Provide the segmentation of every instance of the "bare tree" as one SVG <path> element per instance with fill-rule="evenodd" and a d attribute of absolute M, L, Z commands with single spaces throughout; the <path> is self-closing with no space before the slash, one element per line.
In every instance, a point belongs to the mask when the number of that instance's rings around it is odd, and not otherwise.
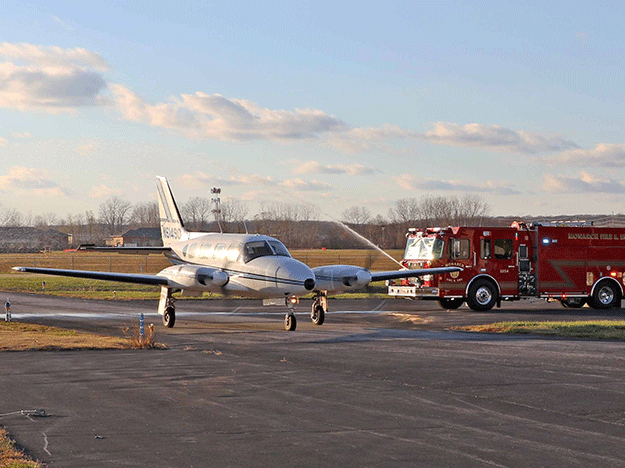
<path fill-rule="evenodd" d="M 45 214 L 35 216 L 33 221 L 34 227 L 39 228 L 44 228 L 59 224 L 59 220 L 56 214 L 52 213 L 43 213 Z"/>
<path fill-rule="evenodd" d="M 242 201 L 236 198 L 230 198 L 230 197 L 221 203 L 220 209 L 221 211 L 221 221 L 227 224 L 236 224 L 236 228 L 239 232 L 248 215 L 249 209 L 247 205 Z M 232 229 L 231 225 L 229 229 L 226 225 L 226 230 Z"/>
<path fill-rule="evenodd" d="M 182 212 L 181 214 L 186 225 L 191 229 L 201 231 L 205 230 L 211 219 L 213 205 L 210 199 L 202 197 L 195 197 L 186 202 L 182 207 Z"/>
<path fill-rule="evenodd" d="M 475 226 L 481 226 L 489 219 L 490 211 L 490 206 L 483 198 L 478 195 L 473 195 L 467 194 L 458 200 L 457 208 L 455 216 L 456 225 Z"/>
<path fill-rule="evenodd" d="M 355 206 L 351 206 L 343 211 L 342 216 L 343 221 L 347 223 L 358 225 L 362 225 L 368 223 L 371 218 L 371 213 L 367 208 L 363 207 Z"/>
<path fill-rule="evenodd" d="M 394 207 L 389 209 L 389 217 L 392 223 L 403 224 L 414 224 L 420 217 L 421 212 L 419 201 L 415 198 L 404 198 L 396 201 Z"/>
<path fill-rule="evenodd" d="M 99 216 L 100 220 L 107 228 L 109 234 L 111 235 L 118 234 L 122 227 L 127 223 L 129 212 L 132 206 L 131 203 L 116 196 L 114 196 L 99 205 Z"/>
<path fill-rule="evenodd" d="M 155 200 L 150 202 L 145 202 L 137 203 L 133 208 L 130 217 L 130 221 L 140 227 L 158 227 L 160 223 L 160 218 L 158 204 Z"/>
<path fill-rule="evenodd" d="M 22 227 L 24 224 L 24 217 L 20 212 L 15 209 L 4 209 L 0 215 L 1 217 L 1 225 L 8 227 Z"/>

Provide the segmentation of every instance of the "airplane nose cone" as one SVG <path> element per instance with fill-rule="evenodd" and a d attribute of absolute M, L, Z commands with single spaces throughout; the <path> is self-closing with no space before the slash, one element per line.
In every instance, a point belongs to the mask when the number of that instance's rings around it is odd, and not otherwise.
<path fill-rule="evenodd" d="M 304 286 L 306 290 L 310 291 L 314 289 L 315 285 L 315 281 L 313 278 L 309 278 L 304 281 Z"/>

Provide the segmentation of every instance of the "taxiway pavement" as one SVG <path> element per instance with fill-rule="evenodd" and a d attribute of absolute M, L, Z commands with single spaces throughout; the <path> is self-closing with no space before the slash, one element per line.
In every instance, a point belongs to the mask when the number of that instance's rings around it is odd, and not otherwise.
<path fill-rule="evenodd" d="M 170 347 L 162 351 L 18 352 L 0 354 L 0 423 L 33 456 L 53 467 L 206 467 L 311 466 L 376 467 L 380 466 L 461 467 L 608 467 L 625 466 L 625 347 L 623 343 L 482 335 L 448 331 L 449 326 L 513 319 L 623 318 L 624 311 L 571 310 L 540 302 L 506 304 L 502 309 L 479 314 L 465 309 L 444 312 L 434 303 L 389 300 L 333 301 L 324 326 L 313 326 L 307 318 L 309 302 L 298 306 L 298 331 L 284 332 L 280 311 L 263 309 L 256 301 L 179 301 L 176 329 L 164 329 L 154 312 L 156 302 L 86 301 L 27 294 L 11 296 L 15 319 L 117 334 L 142 312 L 157 325 L 157 339 Z M 38 417 L 20 410 L 44 409 L 48 417 Z"/>

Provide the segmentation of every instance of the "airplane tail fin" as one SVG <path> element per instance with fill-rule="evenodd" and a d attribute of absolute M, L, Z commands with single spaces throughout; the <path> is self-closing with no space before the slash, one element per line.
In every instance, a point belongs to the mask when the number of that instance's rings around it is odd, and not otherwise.
<path fill-rule="evenodd" d="M 181 240 L 187 240 L 190 234 L 185 230 L 183 222 L 167 179 L 164 177 L 157 176 L 157 181 L 158 199 L 162 239 L 165 247 L 173 242 Z"/>

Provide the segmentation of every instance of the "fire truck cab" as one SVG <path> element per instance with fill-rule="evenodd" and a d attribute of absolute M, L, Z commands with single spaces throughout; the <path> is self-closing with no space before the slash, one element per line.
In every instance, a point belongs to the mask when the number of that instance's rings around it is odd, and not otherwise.
<path fill-rule="evenodd" d="M 387 294 L 409 298 L 438 300 L 443 308 L 456 309 L 465 302 L 473 310 L 484 311 L 500 305 L 502 300 L 518 300 L 523 298 L 536 297 L 560 301 L 566 307 L 581 307 L 586 304 L 597 309 L 620 307 L 625 279 L 625 229 L 584 226 L 561 226 L 527 225 L 515 222 L 509 227 L 459 227 L 412 229 L 407 233 L 407 244 L 402 264 L 410 269 L 450 266 L 461 266 L 463 271 L 393 281 L 389 282 Z"/>

